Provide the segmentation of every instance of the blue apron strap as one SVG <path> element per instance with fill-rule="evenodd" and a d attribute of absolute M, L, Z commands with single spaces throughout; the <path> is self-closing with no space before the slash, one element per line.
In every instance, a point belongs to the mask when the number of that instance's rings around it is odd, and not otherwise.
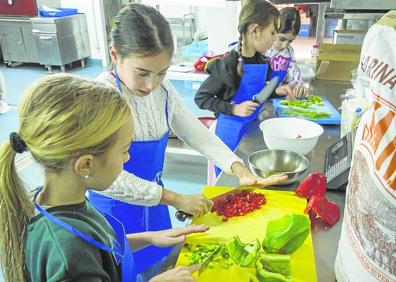
<path fill-rule="evenodd" d="M 166 93 L 166 101 L 165 110 L 166 120 L 168 128 L 169 131 L 170 129 L 169 121 L 168 106 L 168 91 L 161 83 L 162 90 L 163 88 Z"/>
<path fill-rule="evenodd" d="M 44 209 L 39 206 L 36 201 L 37 197 L 41 190 L 41 188 L 39 188 L 34 197 L 34 204 L 37 210 L 46 217 L 53 222 L 63 228 L 79 237 L 83 240 L 92 245 L 93 245 L 102 250 L 108 252 L 115 254 L 117 265 L 121 262 L 124 256 L 124 253 L 122 253 L 114 248 L 110 248 L 110 247 L 102 243 L 97 241 L 83 233 L 69 224 L 63 221 L 49 213 Z M 125 246 L 118 246 L 121 248 L 125 249 Z M 120 226 L 124 229 L 122 224 L 120 222 Z M 118 241 L 117 244 L 119 244 Z M 124 233 L 125 235 L 125 230 Z"/>
<path fill-rule="evenodd" d="M 119 78 L 119 77 L 116 67 L 114 67 L 114 74 L 116 82 L 117 87 L 120 93 L 123 94 L 121 82 Z"/>

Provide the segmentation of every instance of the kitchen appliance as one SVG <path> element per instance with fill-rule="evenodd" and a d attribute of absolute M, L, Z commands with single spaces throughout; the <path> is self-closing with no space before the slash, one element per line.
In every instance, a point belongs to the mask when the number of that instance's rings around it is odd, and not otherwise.
<path fill-rule="evenodd" d="M 335 190 L 344 188 L 346 183 L 348 182 L 348 178 L 351 165 L 353 144 L 353 136 L 351 132 L 350 132 L 344 136 L 328 148 L 326 149 L 325 168 L 325 174 L 327 178 L 327 188 Z"/>

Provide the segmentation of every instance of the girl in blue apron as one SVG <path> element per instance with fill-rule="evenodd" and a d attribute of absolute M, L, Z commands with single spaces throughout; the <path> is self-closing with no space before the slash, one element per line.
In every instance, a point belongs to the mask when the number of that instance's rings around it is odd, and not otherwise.
<path fill-rule="evenodd" d="M 245 2 L 240 12 L 238 30 L 240 35 L 238 47 L 231 51 L 228 55 L 209 64 L 207 70 L 209 75 L 195 95 L 196 104 L 202 109 L 213 111 L 217 117 L 217 121 L 214 125 L 216 134 L 231 150 L 235 150 L 245 134 L 252 120 L 256 119 L 260 111 L 261 105 L 252 101 L 254 96 L 260 92 L 266 86 L 266 82 L 272 77 L 282 75 L 278 73 L 273 73 L 268 63 L 268 58 L 260 54 L 271 47 L 276 37 L 279 15 L 279 11 L 267 1 L 254 0 Z M 291 95 L 289 89 L 279 85 L 275 91 L 276 95 L 282 96 Z M 220 168 L 216 168 L 216 175 L 220 173 Z"/>
<path fill-rule="evenodd" d="M 169 229 L 171 225 L 168 204 L 193 216 L 203 215 L 211 209 L 212 201 L 201 195 L 184 195 L 165 189 L 161 180 L 168 137 L 170 129 L 190 146 L 218 163 L 229 172 L 244 178 L 244 185 L 258 182 L 263 185 L 271 185 L 268 181 L 256 177 L 242 164 L 241 160 L 204 127 L 195 116 L 181 101 L 173 87 L 164 79 L 167 70 L 170 66 L 174 48 L 169 23 L 155 8 L 139 4 L 131 4 L 122 9 L 117 16 L 111 35 L 110 55 L 115 66 L 113 71 L 102 74 L 98 80 L 109 82 L 118 88 L 119 93 L 129 101 L 135 118 L 135 129 L 134 141 L 129 150 L 132 157 L 124 166 L 124 171 L 112 186 L 102 193 L 94 191 L 89 193 L 89 199 L 98 210 L 110 214 L 122 222 L 127 233 L 131 233 Z M 145 271 L 146 278 L 158 269 L 166 256 L 170 253 L 171 248 L 149 247 L 133 253 L 138 274 Z"/>
<path fill-rule="evenodd" d="M 279 31 L 276 40 L 270 49 L 265 53 L 267 57 L 269 57 L 271 67 L 273 71 L 272 75 L 276 75 L 279 76 L 281 84 L 288 85 L 293 91 L 294 96 L 298 98 L 303 97 L 307 95 L 307 90 L 303 84 L 303 81 L 301 76 L 301 72 L 294 57 L 294 50 L 290 45 L 295 39 L 299 33 L 301 25 L 301 21 L 299 11 L 293 7 L 287 7 L 280 10 L 280 17 L 281 21 Z"/>
<path fill-rule="evenodd" d="M 184 241 L 184 236 L 191 233 L 207 231 L 207 226 L 192 226 L 179 230 L 166 230 L 159 233 L 128 234 L 128 239 L 123 225 L 111 215 L 98 212 L 84 196 L 89 188 L 102 191 L 111 184 L 121 171 L 123 163 L 129 159 L 128 149 L 133 133 L 133 122 L 129 106 L 116 90 L 88 80 L 65 74 L 58 74 L 47 77 L 27 91 L 20 107 L 19 132 L 11 132 L 9 141 L 0 147 L 0 200 L 2 208 L 0 215 L 0 233 L 5 240 L 0 240 L 0 248 L 8 252 L 3 252 L 2 267 L 6 281 L 140 281 L 130 247 L 139 248 L 151 242 L 162 245 L 170 245 Z M 14 163 L 16 154 L 29 151 L 37 162 L 44 167 L 44 185 L 33 194 L 29 196 L 18 177 Z M 190 268 L 176 268 L 157 276 L 159 281 L 183 277 L 185 281 L 193 281 L 191 274 L 198 266 Z M 91 101 L 95 101 L 94 109 Z"/>

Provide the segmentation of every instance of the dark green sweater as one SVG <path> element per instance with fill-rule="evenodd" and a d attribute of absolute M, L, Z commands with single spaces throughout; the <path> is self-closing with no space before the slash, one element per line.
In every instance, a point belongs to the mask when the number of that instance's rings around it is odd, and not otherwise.
<path fill-rule="evenodd" d="M 29 223 L 26 247 L 26 264 L 30 281 L 120 281 L 121 270 L 120 266 L 116 266 L 115 261 L 112 254 L 101 250 L 94 246 L 89 244 L 72 233 L 62 228 L 45 217 L 40 214 L 33 217 Z M 47 209 L 51 214 L 66 222 L 96 240 L 110 246 L 110 236 L 115 236 L 112 229 L 107 222 L 93 207 L 87 200 L 80 204 L 60 206 Z"/>

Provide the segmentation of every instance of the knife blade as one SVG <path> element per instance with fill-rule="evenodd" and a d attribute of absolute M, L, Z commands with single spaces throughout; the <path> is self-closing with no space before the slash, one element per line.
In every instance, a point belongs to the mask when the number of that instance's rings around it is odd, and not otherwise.
<path fill-rule="evenodd" d="M 220 250 L 222 246 L 220 245 L 201 263 L 201 266 L 198 272 L 198 276 L 199 275 L 207 268 L 209 264 L 213 259 L 215 256 Z"/>
<path fill-rule="evenodd" d="M 258 188 L 259 187 L 253 186 L 241 186 L 236 188 L 221 194 L 214 197 L 210 198 L 210 200 L 214 201 L 220 198 L 222 198 L 226 197 L 230 194 L 232 194 L 239 191 L 247 190 L 252 191 Z M 188 218 L 192 219 L 193 215 L 187 213 L 180 210 L 177 210 L 175 214 L 176 219 L 180 220 L 179 221 L 183 222 Z"/>
<path fill-rule="evenodd" d="M 268 98 L 274 91 L 278 84 L 278 82 L 279 78 L 276 76 L 272 78 L 260 92 L 253 96 L 252 100 L 255 102 L 260 104 L 265 102 Z"/>

